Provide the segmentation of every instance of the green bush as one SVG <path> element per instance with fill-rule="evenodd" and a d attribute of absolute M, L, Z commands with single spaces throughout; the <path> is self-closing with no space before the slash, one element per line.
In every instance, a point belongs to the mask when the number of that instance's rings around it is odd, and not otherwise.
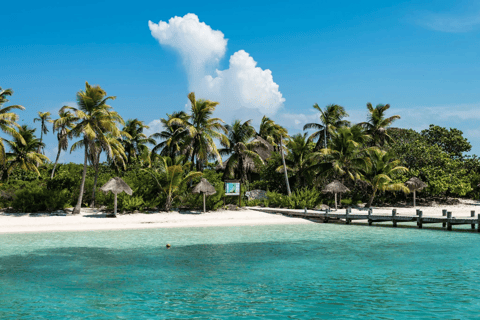
<path fill-rule="evenodd" d="M 320 192 L 314 188 L 309 189 L 304 187 L 303 189 L 299 189 L 292 193 L 290 197 L 286 195 L 280 193 L 274 192 L 267 192 L 267 196 L 268 200 L 264 200 L 264 206 L 279 207 L 295 209 L 311 208 L 315 208 L 322 201 Z"/>
<path fill-rule="evenodd" d="M 25 183 L 23 188 L 15 192 L 14 200 L 11 202 L 13 208 L 25 212 L 53 211 L 71 206 L 71 193 L 69 190 L 65 189 L 59 191 L 55 190 L 48 190 L 44 184 L 41 184 L 36 181 Z"/>

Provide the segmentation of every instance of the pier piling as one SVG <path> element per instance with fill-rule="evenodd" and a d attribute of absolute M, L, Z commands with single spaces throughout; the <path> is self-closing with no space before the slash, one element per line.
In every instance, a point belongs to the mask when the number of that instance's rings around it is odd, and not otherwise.
<path fill-rule="evenodd" d="M 371 226 L 373 221 L 372 220 L 371 218 L 372 212 L 373 211 L 372 208 L 369 208 L 368 213 L 368 225 Z"/>
<path fill-rule="evenodd" d="M 421 210 L 417 210 L 417 225 L 419 229 L 420 227 L 420 230 L 423 226 L 422 222 L 423 212 Z"/>
<path fill-rule="evenodd" d="M 452 217 L 452 212 L 448 211 L 447 212 L 447 230 L 451 231 L 452 229 L 452 225 L 451 221 Z"/>
<path fill-rule="evenodd" d="M 395 219 L 397 212 L 396 208 L 395 210 L 394 208 L 392 211 L 392 217 L 393 227 L 397 227 L 397 221 Z"/>
<path fill-rule="evenodd" d="M 471 217 L 474 218 L 475 216 L 475 212 L 473 209 L 471 212 Z M 471 227 L 472 230 L 475 229 L 475 224 L 473 223 L 472 222 Z"/>
<path fill-rule="evenodd" d="M 442 216 L 446 216 L 447 215 L 447 211 L 448 210 L 444 209 L 442 211 Z M 446 223 L 444 221 L 442 224 L 443 229 L 444 228 L 446 227 Z"/>

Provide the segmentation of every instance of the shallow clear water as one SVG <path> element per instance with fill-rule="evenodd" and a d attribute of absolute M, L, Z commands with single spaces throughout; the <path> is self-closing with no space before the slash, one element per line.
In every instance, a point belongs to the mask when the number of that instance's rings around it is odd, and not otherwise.
<path fill-rule="evenodd" d="M 477 319 L 480 308 L 479 288 L 480 234 L 430 230 L 382 228 L 328 224 L 308 225 L 224 227 L 115 231 L 0 235 L 0 319 L 49 319 L 78 318 L 103 319 L 246 318 L 343 319 L 347 318 L 364 319 Z M 171 249 L 164 248 L 166 243 L 173 244 Z"/>

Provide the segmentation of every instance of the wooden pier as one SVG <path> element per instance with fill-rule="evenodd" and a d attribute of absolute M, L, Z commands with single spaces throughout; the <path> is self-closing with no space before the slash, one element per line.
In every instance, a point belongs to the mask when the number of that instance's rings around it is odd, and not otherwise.
<path fill-rule="evenodd" d="M 452 216 L 452 212 L 446 210 L 442 210 L 442 217 L 424 216 L 422 210 L 417 209 L 415 215 L 397 214 L 397 210 L 393 209 L 391 214 L 374 214 L 372 209 L 366 209 L 366 213 L 360 212 L 352 213 L 352 209 L 348 208 L 343 212 L 332 212 L 328 210 L 324 211 L 320 210 L 299 210 L 257 207 L 249 207 L 249 209 L 264 212 L 281 214 L 294 217 L 318 220 L 328 224 L 329 220 L 342 221 L 348 224 L 355 220 L 361 220 L 366 221 L 369 225 L 380 222 L 392 222 L 393 227 L 397 227 L 398 223 L 411 222 L 416 222 L 418 228 L 423 228 L 423 224 L 442 224 L 442 227 L 452 231 L 453 225 L 471 225 L 471 229 L 475 229 L 475 225 L 477 225 L 477 231 L 480 232 L 480 215 L 476 216 L 475 211 L 470 211 L 470 217 L 460 217 L 456 218 Z"/>

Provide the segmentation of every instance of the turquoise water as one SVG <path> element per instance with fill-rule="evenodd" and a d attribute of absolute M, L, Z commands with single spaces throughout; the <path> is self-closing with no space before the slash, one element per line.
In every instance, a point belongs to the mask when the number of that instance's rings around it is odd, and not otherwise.
<path fill-rule="evenodd" d="M 256 318 L 331 319 L 472 319 L 478 317 L 480 306 L 479 289 L 480 235 L 476 233 L 461 233 L 430 230 L 381 228 L 327 224 L 303 225 L 190 228 L 145 230 L 0 235 L 0 319 L 77 319 L 181 319 L 185 318 L 246 319 Z M 171 243 L 172 249 L 165 249 L 165 243 Z"/>

